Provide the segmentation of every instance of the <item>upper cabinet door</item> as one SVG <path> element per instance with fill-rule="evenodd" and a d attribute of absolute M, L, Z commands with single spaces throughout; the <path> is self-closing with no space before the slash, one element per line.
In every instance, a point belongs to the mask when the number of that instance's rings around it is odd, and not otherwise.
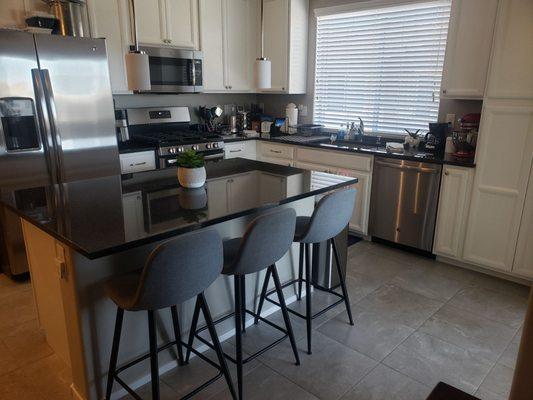
<path fill-rule="evenodd" d="M 250 39 L 255 37 L 255 31 L 253 27 L 256 26 L 256 2 L 251 0 L 224 0 L 223 14 L 224 50 L 224 84 L 227 90 L 234 91 L 251 91 L 253 88 L 253 65 L 255 58 L 252 44 L 256 45 Z"/>
<path fill-rule="evenodd" d="M 470 262 L 506 271 L 511 271 L 513 262 L 533 155 L 533 101 L 485 100 L 483 107 L 476 161 L 476 170 L 464 249 L 464 259 Z"/>
<path fill-rule="evenodd" d="M 200 46 L 203 53 L 203 81 L 204 91 L 225 91 L 224 74 L 224 70 L 223 66 L 224 62 L 223 37 L 223 4 L 224 0 L 200 0 L 199 10 L 200 36 Z"/>
<path fill-rule="evenodd" d="M 130 41 L 129 32 L 130 29 L 128 17 L 129 13 L 129 4 L 128 0 L 88 0 L 87 4 L 92 37 L 95 38 L 105 38 L 106 41 L 111 87 L 113 94 L 128 93 L 125 64 L 125 54 L 128 50 Z"/>
<path fill-rule="evenodd" d="M 499 8 L 495 31 L 493 51 L 488 82 L 487 96 L 491 98 L 533 99 L 533 0 L 501 0 Z"/>
<path fill-rule="evenodd" d="M 498 0 L 453 0 L 448 35 L 441 90 L 441 96 L 447 98 L 470 99 L 482 99 L 484 95 L 488 68 L 491 51 L 494 27 L 497 12 Z"/>
<path fill-rule="evenodd" d="M 284 91 L 288 89 L 289 35 L 289 0 L 264 0 L 264 56 L 271 60 L 271 71 L 272 87 L 269 91 Z"/>
<path fill-rule="evenodd" d="M 135 12 L 137 21 L 138 41 L 143 44 L 152 45 L 166 44 L 168 35 L 167 34 L 166 25 L 167 25 L 165 13 L 166 4 L 166 0 L 135 0 Z"/>
<path fill-rule="evenodd" d="M 166 8 L 167 40 L 170 45 L 178 47 L 198 49 L 198 0 L 165 0 Z M 216 5 L 216 0 L 210 1 Z"/>

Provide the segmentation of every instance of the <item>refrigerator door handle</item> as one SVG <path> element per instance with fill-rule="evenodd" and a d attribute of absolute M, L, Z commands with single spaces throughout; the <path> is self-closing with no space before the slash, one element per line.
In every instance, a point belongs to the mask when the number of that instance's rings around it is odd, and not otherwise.
<path fill-rule="evenodd" d="M 36 101 L 36 106 L 38 126 L 41 136 L 41 140 L 44 145 L 47 163 L 52 181 L 52 183 L 56 184 L 58 180 L 56 158 L 54 140 L 52 135 L 45 91 L 42 77 L 39 69 L 32 69 L 31 71 L 35 97 Z"/>
<path fill-rule="evenodd" d="M 62 156 L 62 143 L 60 134 L 57 125 L 57 111 L 55 103 L 54 94 L 50 76 L 48 69 L 41 69 L 41 73 L 43 80 L 46 97 L 46 103 L 48 111 L 50 131 L 53 142 L 54 142 L 56 151 L 55 158 L 57 166 L 57 175 L 59 182 L 64 182 Z"/>

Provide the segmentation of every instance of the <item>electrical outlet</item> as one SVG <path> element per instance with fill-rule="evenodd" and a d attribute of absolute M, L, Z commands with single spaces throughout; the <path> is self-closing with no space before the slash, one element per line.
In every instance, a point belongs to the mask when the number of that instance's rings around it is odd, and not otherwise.
<path fill-rule="evenodd" d="M 455 127 L 455 120 L 456 114 L 446 114 L 446 118 L 445 121 L 446 123 L 450 123 L 453 130 Z"/>
<path fill-rule="evenodd" d="M 304 117 L 308 115 L 308 109 L 307 105 L 300 104 L 299 106 L 298 104 L 298 109 L 301 116 L 305 116 Z"/>

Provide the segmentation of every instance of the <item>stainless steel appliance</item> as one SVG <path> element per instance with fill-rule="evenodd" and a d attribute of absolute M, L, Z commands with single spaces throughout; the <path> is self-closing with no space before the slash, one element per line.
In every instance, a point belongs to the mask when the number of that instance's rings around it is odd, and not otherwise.
<path fill-rule="evenodd" d="M 119 174 L 120 170 L 114 116 L 113 102 L 111 93 L 105 44 L 105 40 L 68 37 L 53 35 L 38 35 L 8 30 L 0 30 L 0 145 L 0 191 L 3 187 L 20 190 L 50 183 L 61 184 L 77 180 Z M 12 236 L 19 230 L 12 226 L 3 226 L 4 246 L 10 246 L 9 243 L 19 243 L 12 250 L 18 254 L 25 254 L 21 238 L 17 239 Z M 19 263 L 20 257 L 11 257 L 7 264 Z M 8 269 L 19 271 L 24 268 L 13 265 Z"/>
<path fill-rule="evenodd" d="M 149 57 L 149 62 L 151 89 L 150 92 L 155 93 L 194 93 L 203 91 L 203 80 L 202 76 L 203 62 L 203 57 L 202 52 L 197 51 L 158 47 L 140 47 L 139 50 L 145 52 Z"/>
<path fill-rule="evenodd" d="M 431 252 L 434 233 L 441 173 L 442 166 L 437 164 L 394 159 L 382 157 L 376 157 L 374 163 L 369 231 L 372 236 L 426 251 Z"/>
<path fill-rule="evenodd" d="M 133 142 L 137 142 L 153 144 L 156 148 L 159 168 L 175 167 L 179 154 L 189 149 L 193 149 L 202 154 L 207 161 L 214 161 L 224 159 L 224 141 L 218 134 L 191 129 L 189 109 L 185 107 L 163 107 L 161 108 L 139 108 L 127 110 L 130 137 Z"/>
<path fill-rule="evenodd" d="M 65 36 L 90 37 L 87 8 L 85 0 L 45 0 L 48 4 L 50 8 L 50 12 L 58 18 L 57 28 L 53 32 Z"/>

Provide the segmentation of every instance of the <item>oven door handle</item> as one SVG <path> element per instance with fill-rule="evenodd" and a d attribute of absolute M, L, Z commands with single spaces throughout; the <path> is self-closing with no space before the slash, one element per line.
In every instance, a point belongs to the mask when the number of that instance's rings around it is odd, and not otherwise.
<path fill-rule="evenodd" d="M 204 156 L 205 161 L 206 160 L 221 159 L 224 157 L 224 153 L 223 152 L 219 152 L 221 153 L 211 154 Z"/>
<path fill-rule="evenodd" d="M 441 171 L 438 169 L 420 167 L 417 167 L 405 165 L 396 164 L 385 162 L 379 161 L 375 161 L 375 164 L 381 166 L 397 169 L 408 171 L 412 171 L 422 173 L 438 173 Z"/>

